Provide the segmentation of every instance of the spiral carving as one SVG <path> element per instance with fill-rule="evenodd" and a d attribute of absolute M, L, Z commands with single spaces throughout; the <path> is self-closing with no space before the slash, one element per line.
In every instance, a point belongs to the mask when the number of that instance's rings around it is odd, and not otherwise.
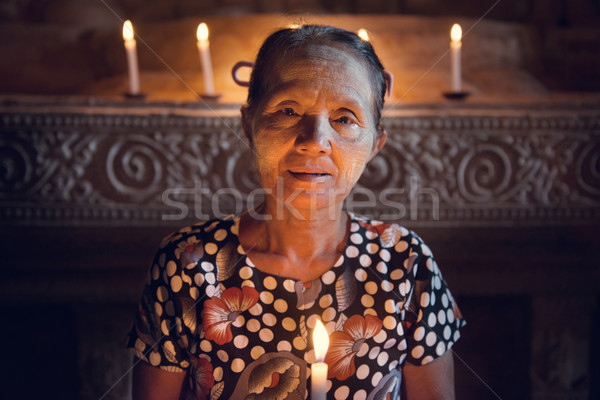
<path fill-rule="evenodd" d="M 251 151 L 242 151 L 233 152 L 227 162 L 226 172 L 227 170 L 226 181 L 228 186 L 237 190 L 243 194 L 247 194 L 256 189 L 260 188 L 260 184 L 254 163 Z"/>
<path fill-rule="evenodd" d="M 32 183 L 33 170 L 32 159 L 26 148 L 20 143 L 0 140 L 0 197 L 10 197 L 11 194 L 24 192 L 28 186 Z"/>
<path fill-rule="evenodd" d="M 139 135 L 116 141 L 110 149 L 107 156 L 106 172 L 110 183 L 118 193 L 136 200 L 146 199 L 160 190 L 164 175 L 163 167 L 166 163 L 163 155 L 157 145 L 158 143 L 145 136 Z"/>
<path fill-rule="evenodd" d="M 460 194 L 467 200 L 475 202 L 486 202 L 491 201 L 496 202 L 506 197 L 510 182 L 510 178 L 512 174 L 511 162 L 509 157 L 505 150 L 500 147 L 489 144 L 483 144 L 472 150 L 463 157 L 459 165 L 457 177 Z"/>
<path fill-rule="evenodd" d="M 363 186 L 363 187 L 375 190 L 391 186 L 396 186 L 400 179 L 401 170 L 400 165 L 401 161 L 396 149 L 390 146 L 389 148 L 384 147 L 379 155 L 372 159 L 367 165 L 359 181 L 359 185 Z"/>
<path fill-rule="evenodd" d="M 596 142 L 592 142 L 585 147 L 577 161 L 577 179 L 580 186 L 583 189 L 587 192 L 593 195 L 600 195 L 600 143 Z"/>

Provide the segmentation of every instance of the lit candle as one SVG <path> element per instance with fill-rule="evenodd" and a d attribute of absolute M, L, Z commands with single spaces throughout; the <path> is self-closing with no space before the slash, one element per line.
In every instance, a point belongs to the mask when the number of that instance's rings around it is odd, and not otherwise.
<path fill-rule="evenodd" d="M 369 40 L 369 38 L 367 30 L 363 28 L 361 28 L 357 33 L 357 34 L 363 41 L 368 42 Z"/>
<path fill-rule="evenodd" d="M 453 24 L 451 31 L 451 68 L 452 90 L 454 92 L 461 92 L 461 50 L 462 44 L 461 40 L 462 36 L 462 30 L 459 24 Z"/>
<path fill-rule="evenodd" d="M 127 20 L 123 25 L 123 33 L 122 33 L 127 56 L 130 89 L 128 94 L 138 95 L 140 90 L 139 74 L 137 54 L 133 28 L 130 20 Z"/>
<path fill-rule="evenodd" d="M 202 23 L 198 26 L 196 35 L 197 37 L 197 45 L 199 52 L 204 81 L 204 94 L 211 96 L 215 94 L 213 78 L 213 74 L 210 53 L 208 36 L 209 34 L 206 23 Z"/>
<path fill-rule="evenodd" d="M 313 338 L 315 357 L 316 362 L 311 365 L 311 400 L 326 400 L 327 384 L 327 378 L 328 366 L 324 361 L 329 345 L 329 337 L 325 328 L 321 321 L 317 320 L 313 333 Z"/>

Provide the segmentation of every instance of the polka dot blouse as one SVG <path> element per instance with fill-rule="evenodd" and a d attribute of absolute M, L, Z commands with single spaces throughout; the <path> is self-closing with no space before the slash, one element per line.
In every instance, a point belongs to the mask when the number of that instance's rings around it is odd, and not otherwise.
<path fill-rule="evenodd" d="M 416 365 L 426 364 L 445 353 L 459 337 L 464 321 L 429 249 L 416 234 L 400 226 L 366 219 L 351 214 L 351 230 L 345 250 L 331 269 L 315 280 L 304 282 L 265 273 L 255 267 L 244 251 L 237 236 L 239 217 L 210 221 L 182 229 L 164 239 L 155 257 L 139 306 L 139 311 L 128 338 L 128 346 L 138 358 L 167 371 L 187 372 L 183 390 L 184 399 L 306 399 L 310 390 L 310 366 L 315 360 L 312 339 L 312 331 L 318 318 L 323 322 L 330 336 L 330 345 L 325 361 L 328 365 L 328 399 L 399 399 L 403 365 L 407 362 Z"/>

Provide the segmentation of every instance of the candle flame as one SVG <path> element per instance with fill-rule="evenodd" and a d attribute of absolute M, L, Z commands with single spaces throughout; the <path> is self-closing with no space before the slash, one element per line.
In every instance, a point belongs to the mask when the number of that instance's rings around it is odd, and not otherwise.
<path fill-rule="evenodd" d="M 292 23 L 287 27 L 290 29 L 297 29 L 301 28 L 301 24 L 297 23 Z"/>
<path fill-rule="evenodd" d="M 313 339 L 315 354 L 315 358 L 317 362 L 323 362 L 327 353 L 329 345 L 329 337 L 326 329 L 321 321 L 317 320 L 315 327 L 313 331 Z"/>
<path fill-rule="evenodd" d="M 123 30 L 122 34 L 124 40 L 132 40 L 134 37 L 134 32 L 132 24 L 130 20 L 126 20 L 123 25 Z"/>
<path fill-rule="evenodd" d="M 209 33 L 207 25 L 205 22 L 199 24 L 197 30 L 196 34 L 198 41 L 202 42 L 208 40 Z"/>
<path fill-rule="evenodd" d="M 366 29 L 360 28 L 362 29 L 359 29 L 358 33 L 357 33 L 360 38 L 364 41 L 368 42 L 369 40 L 369 38 L 368 33 Z"/>
<path fill-rule="evenodd" d="M 452 41 L 457 42 L 461 40 L 462 36 L 462 30 L 460 25 L 458 24 L 454 24 L 451 29 L 451 39 Z"/>

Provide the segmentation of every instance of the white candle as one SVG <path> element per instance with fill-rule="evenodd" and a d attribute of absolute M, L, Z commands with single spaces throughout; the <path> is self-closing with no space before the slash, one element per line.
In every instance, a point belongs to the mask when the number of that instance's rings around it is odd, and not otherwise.
<path fill-rule="evenodd" d="M 316 362 L 311 365 L 311 400 L 326 400 L 327 384 L 327 378 L 328 366 L 324 361 L 329 345 L 329 337 L 325 328 L 321 321 L 317 320 L 313 333 L 313 338 L 315 357 Z"/>
<path fill-rule="evenodd" d="M 454 92 L 461 92 L 461 50 L 462 44 L 461 40 L 462 36 L 462 30 L 459 24 L 453 24 L 451 31 L 451 41 L 450 45 L 451 51 L 451 68 L 452 90 Z"/>
<path fill-rule="evenodd" d="M 197 36 L 197 45 L 199 52 L 204 81 L 204 94 L 213 96 L 215 93 L 212 66 L 210 54 L 208 35 L 208 28 L 205 22 L 198 25 L 196 36 Z"/>
<path fill-rule="evenodd" d="M 129 77 L 129 84 L 130 88 L 129 93 L 134 95 L 139 94 L 140 88 L 138 63 L 136 45 L 133 28 L 130 20 L 126 20 L 123 26 L 123 36 L 127 57 Z"/>

